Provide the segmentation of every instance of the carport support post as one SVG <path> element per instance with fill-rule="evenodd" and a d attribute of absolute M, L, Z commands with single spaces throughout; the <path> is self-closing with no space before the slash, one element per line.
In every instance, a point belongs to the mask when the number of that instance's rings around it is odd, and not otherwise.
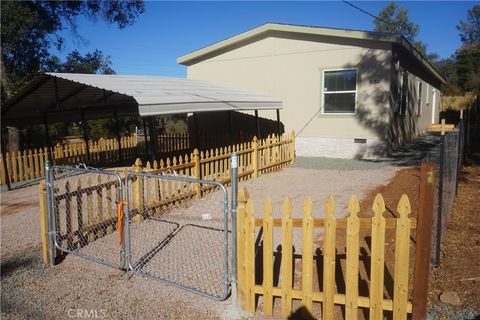
<path fill-rule="evenodd" d="M 276 109 L 277 126 L 277 134 L 279 138 L 281 136 L 280 119 L 280 113 L 279 109 Z"/>
<path fill-rule="evenodd" d="M 53 157 L 52 158 L 51 149 L 51 142 L 48 127 L 48 121 L 47 116 L 45 113 L 43 118 L 44 122 L 44 126 L 46 138 L 47 148 L 47 159 L 51 161 Z"/>
<path fill-rule="evenodd" d="M 116 136 L 118 144 L 119 150 L 118 148 L 119 163 L 123 163 L 122 154 L 121 140 L 119 126 L 118 118 L 118 114 L 117 109 L 115 109 L 114 114 L 115 122 Z"/>
<path fill-rule="evenodd" d="M 147 133 L 147 126 L 146 122 L 145 117 L 142 117 L 143 123 L 144 141 L 145 146 L 146 158 L 150 157 L 149 156 L 148 138 Z"/>
<path fill-rule="evenodd" d="M 81 117 L 83 133 L 83 138 L 85 142 L 86 146 L 86 149 L 87 163 L 91 164 L 90 163 L 91 161 L 89 145 L 89 141 L 87 124 L 85 118 L 85 112 L 82 112 Z"/>
<path fill-rule="evenodd" d="M 256 133 L 257 139 L 261 139 L 260 132 L 260 124 L 258 114 L 258 110 L 255 110 L 256 127 Z"/>
<path fill-rule="evenodd" d="M 231 154 L 231 213 L 232 235 L 232 259 L 231 263 L 232 269 L 231 285 L 232 295 L 232 301 L 235 307 L 237 304 L 237 222 L 237 204 L 238 182 L 238 158 L 236 153 Z"/>

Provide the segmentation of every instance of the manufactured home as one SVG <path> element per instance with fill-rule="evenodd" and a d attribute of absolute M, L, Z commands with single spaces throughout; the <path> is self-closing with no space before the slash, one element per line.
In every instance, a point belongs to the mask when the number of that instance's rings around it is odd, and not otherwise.
<path fill-rule="evenodd" d="M 186 66 L 188 78 L 211 81 L 245 90 L 251 90 L 282 98 L 283 104 L 281 119 L 287 132 L 295 130 L 297 156 L 319 156 L 345 158 L 363 158 L 382 157 L 417 135 L 425 132 L 428 126 L 438 121 L 440 87 L 444 80 L 425 57 L 421 54 L 403 37 L 395 34 L 269 23 L 177 58 L 177 62 Z M 276 119 L 275 111 L 262 111 L 261 116 Z"/>

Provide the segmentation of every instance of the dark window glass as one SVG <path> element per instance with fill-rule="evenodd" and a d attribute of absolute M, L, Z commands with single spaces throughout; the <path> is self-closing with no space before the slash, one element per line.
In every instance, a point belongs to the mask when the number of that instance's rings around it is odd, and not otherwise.
<path fill-rule="evenodd" d="M 347 91 L 356 91 L 356 84 L 357 70 L 339 70 L 337 71 L 325 71 L 324 76 L 324 92 Z"/>
<path fill-rule="evenodd" d="M 324 96 L 324 113 L 355 113 L 355 93 L 326 93 Z"/>

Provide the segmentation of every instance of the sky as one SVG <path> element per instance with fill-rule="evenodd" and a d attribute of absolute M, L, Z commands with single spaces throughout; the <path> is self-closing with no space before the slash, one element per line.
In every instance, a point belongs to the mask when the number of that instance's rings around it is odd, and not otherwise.
<path fill-rule="evenodd" d="M 186 77 L 186 67 L 175 63 L 178 57 L 269 22 L 364 30 L 374 30 L 373 18 L 340 1 L 265 1 L 261 2 L 251 1 L 238 2 L 234 1 L 191 2 L 181 1 L 174 2 L 156 1 L 145 1 L 146 9 L 135 24 L 124 29 L 120 29 L 115 25 L 108 25 L 101 21 L 95 22 L 82 17 L 78 21 L 78 31 L 89 43 L 81 44 L 67 31 L 63 32 L 66 45 L 62 52 L 53 52 L 62 57 L 74 49 L 84 53 L 98 49 L 111 57 L 112 65 L 117 74 L 170 76 L 175 77 Z M 450 57 L 461 44 L 458 31 L 456 27 L 460 20 L 466 20 L 468 10 L 477 2 L 469 1 L 399 1 L 398 4 L 408 9 L 410 20 L 421 26 L 417 39 L 427 44 L 427 51 L 439 54 L 440 58 Z M 390 2 L 381 1 L 351 1 L 357 6 L 375 15 Z"/>

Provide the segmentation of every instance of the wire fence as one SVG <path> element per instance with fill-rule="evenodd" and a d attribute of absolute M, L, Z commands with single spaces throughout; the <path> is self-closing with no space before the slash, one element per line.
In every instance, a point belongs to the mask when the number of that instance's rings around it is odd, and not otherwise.
<path fill-rule="evenodd" d="M 473 107 L 463 113 L 457 126 L 452 130 L 441 135 L 440 143 L 429 151 L 422 161 L 424 163 L 433 163 L 436 168 L 434 207 L 434 213 L 432 239 L 431 261 L 434 266 L 440 265 L 440 255 L 442 238 L 446 230 L 447 223 L 452 212 L 455 197 L 458 191 L 458 183 L 460 170 L 463 165 L 465 160 L 465 156 L 468 152 L 468 146 L 470 137 L 471 121 L 472 117 L 475 117 L 478 108 Z"/>

